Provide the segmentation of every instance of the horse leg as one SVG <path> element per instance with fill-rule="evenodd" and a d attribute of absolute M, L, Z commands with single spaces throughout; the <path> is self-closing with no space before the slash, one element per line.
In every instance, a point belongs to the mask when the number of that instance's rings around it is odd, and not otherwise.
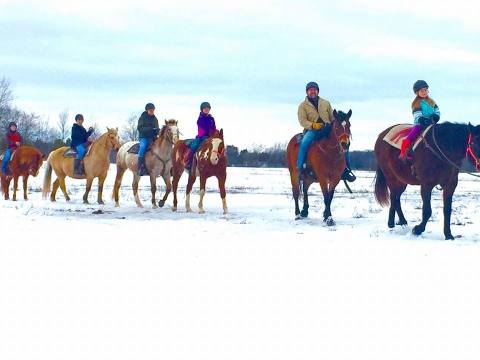
<path fill-rule="evenodd" d="M 205 213 L 203 206 L 203 199 L 205 194 L 206 182 L 206 177 L 200 176 L 200 199 L 198 205 L 199 213 L 201 214 Z"/>
<path fill-rule="evenodd" d="M 70 201 L 70 198 L 67 192 L 66 187 L 65 181 L 65 177 L 58 177 L 59 185 L 63 193 L 66 200 L 66 201 Z"/>
<path fill-rule="evenodd" d="M 114 185 L 113 194 L 114 199 L 115 203 L 115 207 L 119 207 L 119 191 L 120 189 L 123 176 L 126 169 L 120 168 L 117 164 L 117 171 Z"/>
<path fill-rule="evenodd" d="M 443 189 L 443 198 L 444 206 L 443 210 L 444 216 L 444 234 L 446 240 L 455 240 L 451 232 L 450 223 L 451 222 L 452 204 L 453 194 L 456 188 L 459 179 L 454 179 L 456 180 L 448 184 Z"/>
<path fill-rule="evenodd" d="M 93 177 L 89 177 L 87 178 L 86 189 L 83 198 L 83 203 L 85 204 L 89 204 L 88 200 L 88 196 L 92 186 L 93 181 Z M 63 188 L 62 189 L 63 191 Z"/>
<path fill-rule="evenodd" d="M 331 204 L 333 200 L 335 189 L 333 188 L 334 189 L 329 189 L 329 190 L 326 197 L 324 197 L 325 208 L 324 215 L 324 220 L 328 226 L 332 226 L 335 225 L 335 221 L 333 219 L 331 211 Z"/>
<path fill-rule="evenodd" d="M 163 207 L 171 191 L 172 187 L 171 179 L 169 174 L 167 174 L 163 176 L 164 181 L 166 186 L 166 190 L 164 195 L 162 199 L 159 201 L 158 205 L 159 207 Z"/>
<path fill-rule="evenodd" d="M 181 176 L 181 172 L 180 174 L 174 173 L 173 180 L 172 189 L 173 187 L 173 204 L 172 211 L 176 211 L 177 209 L 178 202 L 177 199 L 177 194 L 178 184 Z"/>
<path fill-rule="evenodd" d="M 57 201 L 56 200 L 56 193 L 59 187 L 59 180 L 57 176 L 57 179 L 53 182 L 52 187 L 52 191 L 50 196 L 50 200 L 53 202 Z"/>
<path fill-rule="evenodd" d="M 134 173 L 132 185 L 133 192 L 135 200 L 137 207 L 142 208 L 143 208 L 143 206 L 140 200 L 138 193 L 138 185 L 141 177 Z"/>
<path fill-rule="evenodd" d="M 11 177 L 8 177 L 4 175 L 5 187 L 5 191 L 4 196 L 5 200 L 9 200 L 9 189 L 11 181 Z"/>
<path fill-rule="evenodd" d="M 98 188 L 97 203 L 101 205 L 103 205 L 105 204 L 103 200 L 103 190 L 104 184 L 107 174 L 102 174 L 98 179 Z"/>
<path fill-rule="evenodd" d="M 226 191 L 225 186 L 226 178 L 226 174 L 225 174 L 221 176 L 217 176 L 219 186 L 220 194 L 222 200 L 223 212 L 225 216 L 228 212 L 228 209 L 226 201 Z"/>
<path fill-rule="evenodd" d="M 14 176 L 14 181 L 13 192 L 13 196 L 12 200 L 15 201 L 16 201 L 16 194 L 18 186 L 18 176 Z"/>
<path fill-rule="evenodd" d="M 295 219 L 298 220 L 301 218 L 300 215 L 299 201 L 300 189 L 299 178 L 298 173 L 296 169 L 290 169 L 290 175 L 292 187 L 292 194 L 294 199 L 295 207 Z"/>
<path fill-rule="evenodd" d="M 303 207 L 301 212 L 300 213 L 301 218 L 307 218 L 308 216 L 309 203 L 308 200 L 308 190 L 311 183 L 304 181 L 303 184 L 302 193 L 303 191 Z"/>
<path fill-rule="evenodd" d="M 151 192 L 152 196 L 151 200 L 152 204 L 152 208 L 155 209 L 157 208 L 156 199 L 155 200 L 156 192 L 156 176 L 155 176 L 151 174 L 150 175 Z"/>
<path fill-rule="evenodd" d="M 399 220 L 396 225 L 404 226 L 408 224 L 408 223 L 403 213 L 403 211 L 401 205 L 401 196 L 405 190 L 407 186 L 408 185 L 402 185 L 402 187 L 398 192 L 396 195 L 395 200 L 395 207 Z"/>
<path fill-rule="evenodd" d="M 187 185 L 186 194 L 186 205 L 185 205 L 187 213 L 188 212 L 192 212 L 192 210 L 190 206 L 190 195 L 194 182 L 195 184 L 196 178 L 195 174 L 190 174 L 189 177 Z"/>
<path fill-rule="evenodd" d="M 28 200 L 27 188 L 28 186 L 28 179 L 29 175 L 25 175 L 24 177 L 23 175 L 23 188 L 24 200 Z"/>
<path fill-rule="evenodd" d="M 412 231 L 414 235 L 421 235 L 425 230 L 426 225 L 432 213 L 431 204 L 431 194 L 433 187 L 432 185 L 421 185 L 421 194 L 423 203 L 422 212 L 422 222 L 414 227 Z"/>

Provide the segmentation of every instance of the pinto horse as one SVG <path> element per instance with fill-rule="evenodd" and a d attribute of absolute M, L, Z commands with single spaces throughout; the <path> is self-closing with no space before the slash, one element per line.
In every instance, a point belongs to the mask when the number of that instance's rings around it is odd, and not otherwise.
<path fill-rule="evenodd" d="M 452 198 L 458 182 L 458 174 L 463 160 L 467 156 L 479 172 L 480 170 L 480 126 L 474 126 L 467 124 L 445 123 L 434 125 L 422 140 L 414 151 L 413 164 L 407 164 L 399 159 L 399 150 L 384 141 L 385 136 L 393 127 L 388 128 L 379 135 L 375 145 L 375 153 L 377 161 L 377 166 L 375 188 L 375 196 L 379 204 L 383 206 L 390 205 L 388 221 L 388 228 L 395 228 L 395 213 L 399 219 L 398 225 L 408 225 L 401 207 L 400 198 L 408 185 L 420 185 L 420 190 L 423 203 L 422 216 L 422 221 L 412 229 L 413 234 L 418 235 L 422 234 L 432 213 L 431 204 L 431 192 L 435 186 L 440 185 L 443 190 L 444 235 L 446 240 L 453 240 L 450 225 L 452 206 Z"/>
<path fill-rule="evenodd" d="M 52 202 L 56 202 L 56 193 L 59 187 L 60 187 L 67 201 L 71 200 L 66 190 L 65 179 L 67 176 L 76 179 L 87 179 L 86 190 L 83 196 L 83 202 L 88 205 L 88 196 L 94 179 L 98 177 L 98 193 L 97 202 L 100 204 L 105 204 L 102 198 L 104 181 L 107 175 L 110 164 L 110 160 L 109 156 L 112 149 L 117 151 L 120 146 L 118 133 L 118 129 L 110 128 L 107 127 L 107 132 L 100 136 L 91 146 L 84 160 L 85 176 L 76 176 L 74 173 L 74 158 L 64 156 L 65 152 L 70 149 L 67 147 L 62 147 L 51 152 L 47 161 L 47 167 L 45 173 L 43 187 L 43 197 L 46 198 L 50 192 L 52 169 L 58 178 L 53 182 L 53 189 L 51 190 L 50 199 Z"/>
<path fill-rule="evenodd" d="M 343 111 L 333 111 L 334 118 L 331 131 L 327 138 L 314 142 L 309 149 L 307 157 L 307 169 L 302 176 L 301 180 L 296 164 L 299 148 L 299 138 L 300 134 L 295 135 L 290 141 L 287 147 L 286 155 L 286 159 L 290 175 L 293 196 L 295 201 L 295 211 L 296 219 L 300 219 L 308 217 L 308 190 L 311 184 L 315 182 L 319 182 L 323 195 L 325 207 L 323 215 L 325 223 L 329 226 L 335 225 L 331 212 L 331 205 L 333 198 L 335 189 L 339 182 L 346 166 L 345 157 L 345 153 L 350 144 L 351 133 L 350 130 L 350 118 L 352 114 L 351 109 L 346 115 Z M 300 192 L 303 192 L 303 208 L 300 212 L 299 203 Z"/>
<path fill-rule="evenodd" d="M 190 169 L 188 182 L 186 190 L 186 212 L 192 212 L 190 205 L 190 195 L 192 188 L 197 176 L 200 176 L 200 198 L 198 206 L 200 213 L 204 213 L 203 200 L 205 193 L 206 179 L 212 176 L 217 177 L 223 206 L 223 213 L 227 214 L 228 210 L 226 200 L 226 192 L 225 188 L 227 159 L 225 152 L 226 147 L 224 142 L 223 129 L 217 131 L 203 143 L 195 155 Z M 174 147 L 172 155 L 173 169 L 173 184 L 174 204 L 172 211 L 177 211 L 177 193 L 178 183 L 186 165 L 185 160 L 185 153 L 189 150 L 184 140 L 179 140 Z"/>
<path fill-rule="evenodd" d="M 35 148 L 30 146 L 20 146 L 15 152 L 9 164 L 10 174 L 1 174 L 1 183 L 2 193 L 7 201 L 9 198 L 9 188 L 12 177 L 14 181 L 13 194 L 13 201 L 16 201 L 16 194 L 18 186 L 18 179 L 21 175 L 23 178 L 23 184 L 24 200 L 28 200 L 27 191 L 28 179 L 30 175 L 37 176 L 44 160 L 47 157 Z"/>

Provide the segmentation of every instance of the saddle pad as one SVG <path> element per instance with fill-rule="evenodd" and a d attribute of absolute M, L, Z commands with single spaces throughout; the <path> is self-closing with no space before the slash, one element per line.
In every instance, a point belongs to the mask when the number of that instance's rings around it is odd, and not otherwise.
<path fill-rule="evenodd" d="M 139 142 L 137 142 L 131 146 L 127 151 L 127 153 L 136 154 L 138 154 L 140 147 L 140 146 Z"/>
<path fill-rule="evenodd" d="M 385 141 L 392 146 L 398 149 L 401 149 L 401 145 L 404 138 L 405 139 L 414 125 L 408 124 L 400 124 L 391 128 L 388 132 L 383 139 Z M 413 147 L 413 150 L 418 146 L 432 126 L 432 125 L 428 126 L 416 140 Z"/>

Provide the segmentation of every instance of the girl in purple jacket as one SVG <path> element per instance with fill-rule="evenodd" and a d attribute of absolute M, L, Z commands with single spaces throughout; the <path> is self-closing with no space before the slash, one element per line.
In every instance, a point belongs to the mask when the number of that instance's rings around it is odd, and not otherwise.
<path fill-rule="evenodd" d="M 215 133 L 216 127 L 214 117 L 210 113 L 211 107 L 208 102 L 203 102 L 200 106 L 201 111 L 198 118 L 197 123 L 198 129 L 198 133 L 196 137 L 188 146 L 190 150 L 187 155 L 187 169 L 190 169 L 192 163 L 193 155 L 199 148 L 204 141 Z"/>

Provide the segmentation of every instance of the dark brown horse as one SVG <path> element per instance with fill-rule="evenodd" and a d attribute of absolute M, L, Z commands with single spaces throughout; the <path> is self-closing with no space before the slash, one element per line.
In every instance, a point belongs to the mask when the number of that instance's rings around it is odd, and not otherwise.
<path fill-rule="evenodd" d="M 296 165 L 299 147 L 299 138 L 300 134 L 295 135 L 290 141 L 287 147 L 286 155 L 286 159 L 290 174 L 293 195 L 295 202 L 295 211 L 296 219 L 299 219 L 308 217 L 308 190 L 310 185 L 315 182 L 319 182 L 323 195 L 325 207 L 323 215 L 325 223 L 329 226 L 335 225 L 331 212 L 331 205 L 333 198 L 335 189 L 339 182 L 346 165 L 345 160 L 345 153 L 350 143 L 350 118 L 352 114 L 351 109 L 347 114 L 334 110 L 334 119 L 330 133 L 327 138 L 321 140 L 313 143 L 308 151 L 307 160 L 307 169 L 300 180 L 300 175 Z M 300 212 L 299 203 L 300 191 L 303 193 L 303 208 Z"/>
<path fill-rule="evenodd" d="M 432 213 L 431 204 L 431 192 L 435 186 L 439 185 L 443 188 L 444 216 L 444 231 L 445 239 L 454 239 L 451 232 L 450 223 L 452 208 L 452 198 L 458 182 L 458 175 L 463 159 L 468 156 L 478 171 L 480 168 L 478 157 L 480 150 L 480 126 L 475 127 L 471 125 L 449 123 L 447 122 L 433 126 L 422 141 L 414 151 L 413 165 L 404 163 L 398 157 L 400 151 L 382 140 L 392 127 L 388 128 L 379 135 L 375 145 L 375 153 L 377 161 L 377 167 L 375 189 L 375 197 L 382 206 L 390 205 L 388 225 L 392 229 L 395 225 L 395 212 L 399 219 L 398 225 L 406 225 L 407 223 L 401 208 L 400 197 L 408 185 L 420 185 L 421 196 L 423 202 L 422 219 L 421 223 L 415 226 L 412 231 L 416 236 L 422 234 Z"/>
<path fill-rule="evenodd" d="M 192 188 L 197 176 L 200 176 L 200 198 L 198 206 L 200 213 L 204 213 L 203 202 L 203 198 L 205 194 L 205 188 L 207 179 L 213 176 L 217 177 L 222 201 L 224 214 L 227 214 L 228 210 L 226 202 L 226 192 L 225 188 L 226 176 L 227 159 L 225 151 L 226 147 L 224 142 L 223 129 L 216 132 L 203 143 L 195 154 L 189 174 L 188 184 L 186 190 L 186 208 L 187 212 L 192 212 L 190 205 L 190 195 Z M 172 210 L 177 211 L 177 189 L 180 178 L 185 169 L 185 153 L 189 150 L 186 144 L 183 140 L 179 140 L 174 146 L 172 156 L 172 162 L 174 205 Z"/>
<path fill-rule="evenodd" d="M 42 153 L 35 148 L 30 146 L 20 146 L 12 156 L 9 166 L 10 172 L 6 175 L 1 173 L 1 183 L 2 193 L 7 201 L 9 198 L 9 187 L 12 179 L 14 180 L 13 193 L 13 201 L 16 201 L 16 194 L 18 186 L 18 180 L 21 175 L 23 178 L 23 182 L 24 200 L 28 200 L 27 191 L 28 181 L 29 175 L 37 176 L 44 160 L 45 160 L 46 156 L 42 155 Z"/>

